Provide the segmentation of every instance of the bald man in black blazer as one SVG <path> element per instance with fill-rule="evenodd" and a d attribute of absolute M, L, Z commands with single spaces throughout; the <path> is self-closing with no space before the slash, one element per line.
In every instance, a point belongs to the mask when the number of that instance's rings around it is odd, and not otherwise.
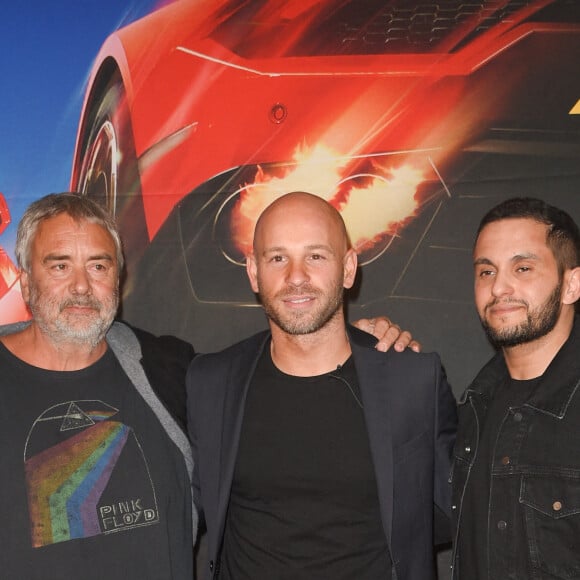
<path fill-rule="evenodd" d="M 188 421 L 194 456 L 194 500 L 207 527 L 208 577 L 230 580 L 261 579 L 427 580 L 435 576 L 433 545 L 448 538 L 450 510 L 449 473 L 456 426 L 455 402 L 437 354 L 377 352 L 374 338 L 345 324 L 341 292 L 352 285 L 356 270 L 356 255 L 349 245 L 344 223 L 337 211 L 319 197 L 294 192 L 279 199 L 267 208 L 256 225 L 253 255 L 248 256 L 248 276 L 268 316 L 270 329 L 218 353 L 197 356 L 188 373 Z"/>

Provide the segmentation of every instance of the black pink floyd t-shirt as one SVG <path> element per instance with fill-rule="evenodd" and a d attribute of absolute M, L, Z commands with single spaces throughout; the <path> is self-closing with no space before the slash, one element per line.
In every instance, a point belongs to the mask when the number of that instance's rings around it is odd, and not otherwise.
<path fill-rule="evenodd" d="M 0 342 L 0 577 L 5 580 L 60 580 L 74 578 L 86 580 L 192 580 L 193 570 L 190 486 L 183 458 L 150 408 L 135 389 L 111 350 L 92 366 L 78 371 L 48 371 L 31 366 L 13 356 Z"/>

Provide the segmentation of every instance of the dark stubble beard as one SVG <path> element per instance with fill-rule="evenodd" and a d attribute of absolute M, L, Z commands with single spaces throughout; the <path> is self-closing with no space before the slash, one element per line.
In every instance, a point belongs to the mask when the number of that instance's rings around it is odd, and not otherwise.
<path fill-rule="evenodd" d="M 261 295 L 260 296 L 263 308 L 268 318 L 286 333 L 290 335 L 304 335 L 313 333 L 324 327 L 329 321 L 335 317 L 340 310 L 343 302 L 343 290 L 342 285 L 337 285 L 332 294 L 318 311 L 313 313 L 298 313 L 294 316 L 290 315 L 284 316 L 274 307 L 273 302 Z M 301 293 L 310 296 L 315 296 L 319 298 L 323 295 L 320 290 L 306 286 L 302 286 L 301 292 L 291 289 L 278 293 L 275 298 L 280 299 L 291 296 L 296 297 Z"/>
<path fill-rule="evenodd" d="M 512 301 L 513 303 L 522 304 L 528 307 L 528 313 L 527 320 L 516 326 L 499 330 L 492 328 L 483 317 L 481 323 L 489 341 L 496 348 L 512 347 L 531 342 L 540 338 L 548 334 L 555 326 L 558 320 L 561 309 L 561 292 L 564 282 L 560 280 L 555 288 L 548 298 L 544 303 L 534 310 L 530 312 L 528 303 L 524 301 Z M 485 307 L 493 306 L 495 302 Z"/>

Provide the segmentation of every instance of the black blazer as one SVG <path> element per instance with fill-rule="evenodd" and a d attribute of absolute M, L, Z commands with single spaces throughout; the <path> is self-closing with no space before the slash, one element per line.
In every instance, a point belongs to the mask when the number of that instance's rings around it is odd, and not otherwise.
<path fill-rule="evenodd" d="M 449 477 L 456 426 L 456 404 L 438 356 L 434 354 L 418 354 L 411 351 L 380 353 L 374 349 L 375 338 L 350 326 L 348 331 L 360 388 L 377 482 L 382 522 L 394 565 L 393 578 L 400 580 L 428 580 L 435 575 L 433 550 L 436 522 L 442 520 L 446 541 L 451 507 Z M 270 338 L 269 332 L 262 332 L 219 353 L 197 356 L 190 366 L 187 377 L 188 407 L 188 426 L 193 448 L 194 466 L 193 484 L 194 500 L 207 528 L 209 570 L 207 577 L 211 578 L 219 567 L 220 552 L 242 423 L 246 393 L 259 357 Z"/>

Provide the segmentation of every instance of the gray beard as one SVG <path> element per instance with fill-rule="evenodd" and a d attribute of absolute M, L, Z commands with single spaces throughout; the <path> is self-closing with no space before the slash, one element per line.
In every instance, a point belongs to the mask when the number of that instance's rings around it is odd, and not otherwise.
<path fill-rule="evenodd" d="M 57 305 L 59 313 L 68 305 L 93 305 L 100 316 L 92 319 L 85 327 L 76 327 L 71 325 L 63 318 L 56 318 L 48 321 L 44 316 L 45 310 L 38 307 L 38 296 L 35 288 L 31 286 L 29 305 L 35 323 L 44 335 L 48 337 L 54 344 L 72 344 L 93 349 L 104 340 L 106 334 L 113 322 L 118 306 L 118 290 L 112 296 L 110 304 L 104 304 L 94 298 L 81 300 L 70 299 Z"/>

